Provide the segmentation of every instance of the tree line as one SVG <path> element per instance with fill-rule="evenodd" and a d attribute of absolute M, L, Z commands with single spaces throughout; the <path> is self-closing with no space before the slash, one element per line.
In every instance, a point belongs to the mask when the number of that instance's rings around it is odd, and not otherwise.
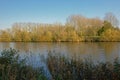
<path fill-rule="evenodd" d="M 76 42 L 83 41 L 120 41 L 120 36 L 119 22 L 115 15 L 112 13 L 107 13 L 104 18 L 103 20 L 96 17 L 97 18 L 88 18 L 84 16 L 80 15 L 72 15 L 68 17 L 65 24 L 56 23 L 52 24 L 48 24 L 32 23 L 14 23 L 11 28 L 3 30 L 0 30 L 0 39 L 1 43 L 3 41 L 10 42 L 8 41 L 19 42 L 33 42 L 48 41 L 52 42 L 56 41 L 65 42 L 63 41 L 73 42 L 78 41 Z"/>

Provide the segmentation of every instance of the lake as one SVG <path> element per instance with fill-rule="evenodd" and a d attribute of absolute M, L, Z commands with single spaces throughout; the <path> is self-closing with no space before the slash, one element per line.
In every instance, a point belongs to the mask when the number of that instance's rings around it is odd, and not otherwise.
<path fill-rule="evenodd" d="M 95 63 L 98 62 L 113 62 L 115 58 L 116 58 L 120 57 L 120 43 L 118 42 L 73 42 L 75 43 L 69 42 L 53 42 L 55 43 L 47 42 L 25 42 L 27 43 L 23 42 L 1 42 L 0 45 L 0 51 L 4 50 L 5 49 L 13 48 L 14 49 L 19 50 L 19 53 L 21 57 L 22 58 L 26 57 L 27 59 L 27 63 L 28 65 L 32 65 L 34 67 L 43 67 L 43 68 L 45 72 L 46 76 L 50 77 L 51 76 L 49 70 L 47 66 L 46 61 L 48 55 L 51 54 L 58 57 L 60 56 L 64 56 L 67 59 L 73 59 L 77 60 L 81 59 L 79 60 L 89 59 Z"/>
<path fill-rule="evenodd" d="M 23 42 L 10 42 L 12 43 L 6 42 L 1 42 L 0 45 L 0 51 L 4 50 L 5 49 L 13 48 L 20 51 L 20 55 L 23 55 L 28 56 L 28 54 L 32 54 L 32 56 L 37 58 L 38 55 L 43 55 L 41 56 L 47 57 L 47 54 L 50 52 L 54 52 L 56 56 L 62 55 L 70 59 L 70 58 L 79 59 L 79 58 L 81 59 L 88 58 L 88 57 L 92 59 L 94 61 L 113 61 L 116 57 L 120 57 L 120 43 L 118 42 L 80 42 L 76 43 L 75 41 L 75 43 L 69 42 L 61 42 L 55 43 L 45 42 L 35 43 L 31 42 L 27 43 Z"/>

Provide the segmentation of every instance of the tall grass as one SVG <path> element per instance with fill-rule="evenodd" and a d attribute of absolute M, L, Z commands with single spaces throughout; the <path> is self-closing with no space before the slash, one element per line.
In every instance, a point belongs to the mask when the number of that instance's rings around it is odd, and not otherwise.
<path fill-rule="evenodd" d="M 69 60 L 64 57 L 60 56 L 59 57 L 57 56 L 58 57 L 55 56 L 50 54 L 48 57 L 47 62 L 48 66 L 52 76 L 53 80 L 120 80 L 120 64 L 119 59 L 115 59 L 114 62 L 114 63 L 109 62 L 103 63 L 104 62 L 99 62 L 96 64 L 95 64 L 90 60 L 88 59 L 87 61 L 87 59 L 83 61 L 84 60 L 75 60 L 71 59 Z"/>
<path fill-rule="evenodd" d="M 18 54 L 18 53 L 19 52 L 14 49 L 9 49 L 7 50 L 3 50 L 0 54 L 0 80 L 120 80 L 120 64 L 119 59 L 115 59 L 113 63 L 107 62 L 104 63 L 100 62 L 96 64 L 95 64 L 90 60 L 82 60 L 68 59 L 63 56 L 56 56 L 52 55 L 52 51 L 51 54 L 50 52 L 46 60 L 46 64 L 49 70 L 52 77 L 50 78 L 52 79 L 48 79 L 46 75 L 43 73 L 43 69 L 41 67 L 37 68 L 35 68 L 29 65 L 26 65 L 26 59 L 22 59 Z M 54 54 L 56 53 L 54 52 L 53 52 Z"/>
<path fill-rule="evenodd" d="M 18 56 L 18 51 L 14 50 L 16 49 L 11 49 L 11 48 L 7 50 L 3 50 L 1 53 L 0 60 L 0 80 L 46 80 L 46 79 L 42 73 L 42 69 L 38 68 L 36 69 L 31 66 L 26 65 L 26 61 L 25 59 L 21 59 L 19 55 Z"/>

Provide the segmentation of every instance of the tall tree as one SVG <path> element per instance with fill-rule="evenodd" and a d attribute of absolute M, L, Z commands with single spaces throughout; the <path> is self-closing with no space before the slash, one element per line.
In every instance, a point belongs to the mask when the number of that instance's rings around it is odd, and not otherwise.
<path fill-rule="evenodd" d="M 106 13 L 106 16 L 105 14 L 104 20 L 110 22 L 114 27 L 118 27 L 119 25 L 119 21 L 115 15 L 113 13 L 109 12 L 110 13 Z"/>

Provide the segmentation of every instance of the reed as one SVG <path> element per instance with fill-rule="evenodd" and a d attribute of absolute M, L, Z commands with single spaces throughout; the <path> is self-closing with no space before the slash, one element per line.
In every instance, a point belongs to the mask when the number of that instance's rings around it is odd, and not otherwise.
<path fill-rule="evenodd" d="M 52 55 L 54 54 L 58 54 L 55 52 L 50 52 L 48 55 L 47 59 L 45 61 L 47 66 L 49 70 L 51 75 L 51 79 L 48 79 L 46 75 L 44 74 L 43 69 L 44 68 L 38 67 L 32 67 L 31 65 L 27 65 L 26 63 L 26 59 L 25 58 L 23 59 L 18 55 L 18 51 L 10 48 L 11 49 L 5 50 L 3 50 L 0 54 L 0 80 L 120 80 L 120 62 L 119 58 L 115 59 L 113 63 L 109 62 L 99 62 L 96 64 L 94 63 L 90 60 L 89 59 L 83 60 L 68 59 L 65 57 L 61 55 L 57 56 Z"/>

